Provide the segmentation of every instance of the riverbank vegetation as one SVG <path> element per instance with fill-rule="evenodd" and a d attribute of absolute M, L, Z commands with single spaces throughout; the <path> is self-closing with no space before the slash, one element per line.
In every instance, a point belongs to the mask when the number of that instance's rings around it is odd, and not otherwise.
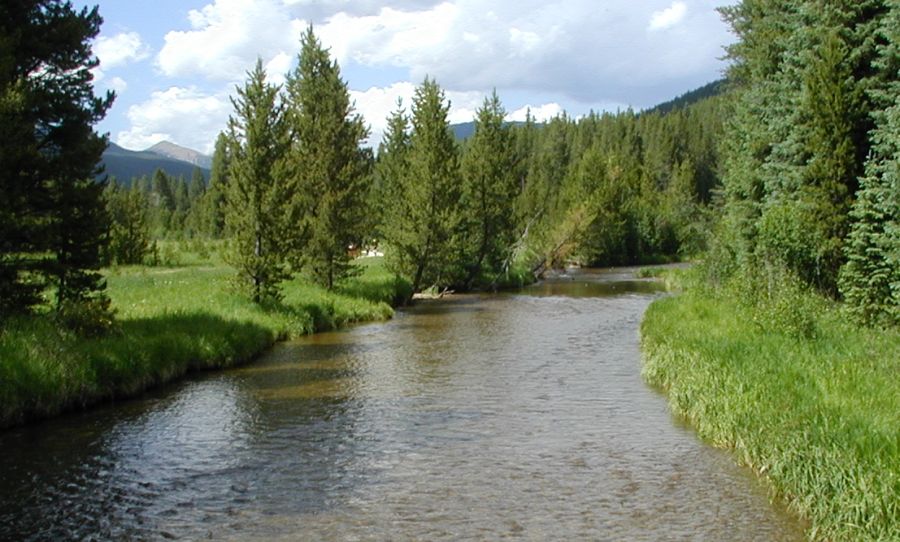
<path fill-rule="evenodd" d="M 703 281 L 687 285 L 684 293 L 655 302 L 648 310 L 642 325 L 643 373 L 647 381 L 667 392 L 672 411 L 692 424 L 702 438 L 719 447 L 730 449 L 738 461 L 748 466 L 769 481 L 775 498 L 787 503 L 790 509 L 809 522 L 811 540 L 900 540 L 900 442 L 897 418 L 900 402 L 900 329 L 878 330 L 851 324 L 843 307 L 797 284 L 783 285 L 770 297 L 763 281 L 747 279 L 717 288 L 708 288 Z"/>
<path fill-rule="evenodd" d="M 359 275 L 329 291 L 308 278 L 298 277 L 284 283 L 283 300 L 266 305 L 255 304 L 234 290 L 231 279 L 234 271 L 221 261 L 170 248 L 183 263 L 174 267 L 129 266 L 106 269 L 107 292 L 117 312 L 111 328 L 98 335 L 71 332 L 44 315 L 20 316 L 9 321 L 0 335 L 0 428 L 104 400 L 127 397 L 191 371 L 226 367 L 249 361 L 276 341 L 340 327 L 350 323 L 391 318 L 394 300 L 407 297 L 409 285 L 386 271 L 381 258 L 358 259 Z"/>
<path fill-rule="evenodd" d="M 809 522 L 811 540 L 900 540 L 900 380 L 900 161 L 900 7 L 891 2 L 762 2 L 746 0 L 721 10 L 739 38 L 729 49 L 729 107 L 732 112 L 721 146 L 721 200 L 708 250 L 682 295 L 656 302 L 649 310 L 642 327 L 646 379 L 667 392 L 674 411 L 689 420 L 706 440 L 734 451 L 736 457 L 769 480 L 775 494 Z"/>

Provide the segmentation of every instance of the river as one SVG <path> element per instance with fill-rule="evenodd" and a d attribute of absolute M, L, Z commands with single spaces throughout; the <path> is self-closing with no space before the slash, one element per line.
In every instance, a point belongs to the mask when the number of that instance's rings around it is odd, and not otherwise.
<path fill-rule="evenodd" d="M 417 540 L 668 540 L 791 541 L 804 539 L 799 523 L 767 499 L 761 483 L 722 451 L 707 446 L 668 412 L 665 398 L 641 381 L 638 328 L 644 310 L 660 293 L 656 283 L 634 279 L 629 270 L 583 271 L 510 294 L 455 296 L 399 311 L 393 320 L 280 344 L 251 366 L 195 376 L 138 398 L 0 433 L 0 539 Z"/>

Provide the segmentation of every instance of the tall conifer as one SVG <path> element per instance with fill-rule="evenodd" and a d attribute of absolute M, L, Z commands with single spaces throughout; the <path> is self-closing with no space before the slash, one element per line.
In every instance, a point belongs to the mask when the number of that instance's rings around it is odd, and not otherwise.
<path fill-rule="evenodd" d="M 107 219 L 102 197 L 103 184 L 94 182 L 100 157 L 108 141 L 93 131 L 92 125 L 104 117 L 114 98 L 111 92 L 100 98 L 93 94 L 91 69 L 99 63 L 91 51 L 91 40 L 98 34 L 102 20 L 96 8 L 75 10 L 69 2 L 36 0 L 21 2 L 4 2 L 0 8 L 0 173 L 0 314 L 28 309 L 37 303 L 44 284 L 35 278 L 40 272 L 57 286 L 57 308 L 67 301 L 79 302 L 94 298 L 103 299 L 104 282 L 98 272 Z"/>
<path fill-rule="evenodd" d="M 517 189 L 513 162 L 512 143 L 508 129 L 504 124 L 505 112 L 495 91 L 485 101 L 476 114 L 474 134 L 469 142 L 462 161 L 463 181 L 462 206 L 466 209 L 463 247 L 465 272 L 465 283 L 467 290 L 482 273 L 494 276 L 502 272 L 504 263 L 508 262 L 515 238 L 515 229 L 513 204 Z"/>
<path fill-rule="evenodd" d="M 427 79 L 416 89 L 412 110 L 412 127 L 405 173 L 398 180 L 398 197 L 388 203 L 392 208 L 389 212 L 393 219 L 386 223 L 384 233 L 391 250 L 389 264 L 394 271 L 410 280 L 414 291 L 438 283 L 447 277 L 454 251 L 453 243 L 459 220 L 460 179 L 456 143 L 448 123 L 449 102 L 445 101 L 444 93 L 435 81 Z"/>
<path fill-rule="evenodd" d="M 294 189 L 294 215 L 299 231 L 293 234 L 296 241 L 294 261 L 311 272 L 316 282 L 329 289 L 354 271 L 347 248 L 363 241 L 370 182 L 369 162 L 359 146 L 369 133 L 361 116 L 355 113 L 346 84 L 341 78 L 340 69 L 309 27 L 302 36 L 298 67 L 289 76 L 286 84 L 290 103 L 289 119 L 293 140 L 289 153 L 288 166 Z"/>
<path fill-rule="evenodd" d="M 237 88 L 237 98 L 231 98 L 235 113 L 229 120 L 230 161 L 228 174 L 229 180 L 225 190 L 225 217 L 228 228 L 232 233 L 231 246 L 226 260 L 237 269 L 237 284 L 257 303 L 280 298 L 278 284 L 287 277 L 283 241 L 285 234 L 284 221 L 287 186 L 277 173 L 278 165 L 286 150 L 288 135 L 283 106 L 279 99 L 279 88 L 265 83 L 266 74 L 259 59 L 243 88 Z"/>

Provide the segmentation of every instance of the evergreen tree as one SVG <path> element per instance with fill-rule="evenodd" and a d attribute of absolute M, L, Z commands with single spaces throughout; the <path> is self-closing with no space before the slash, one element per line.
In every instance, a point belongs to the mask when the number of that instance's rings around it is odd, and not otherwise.
<path fill-rule="evenodd" d="M 279 283 L 287 277 L 283 240 L 286 234 L 284 220 L 287 192 L 285 182 L 275 173 L 288 145 L 288 133 L 284 115 L 285 107 L 279 100 L 279 88 L 265 83 L 266 73 L 259 59 L 253 71 L 248 73 L 248 80 L 242 88 L 237 88 L 237 98 L 231 98 L 235 113 L 229 120 L 229 140 L 232 146 L 228 152 L 230 158 L 225 196 L 225 217 L 228 229 L 232 232 L 231 246 L 226 259 L 237 269 L 237 284 L 257 303 L 279 299 Z"/>
<path fill-rule="evenodd" d="M 149 217 L 149 204 L 145 195 L 140 190 L 120 188 L 116 183 L 110 182 L 105 191 L 105 198 L 110 221 L 108 254 L 107 258 L 108 262 L 121 265 L 141 264 L 151 251 L 151 243 Z"/>
<path fill-rule="evenodd" d="M 872 325 L 900 325 L 900 76 L 900 7 L 895 7 L 883 21 L 882 34 L 886 39 L 876 65 L 886 80 L 884 87 L 873 89 L 873 99 L 884 106 L 875 116 L 877 127 L 872 136 L 874 151 L 867 164 L 867 174 L 863 177 L 851 215 L 853 222 L 846 246 L 847 262 L 840 273 L 840 288 L 850 311 L 861 322 Z"/>
<path fill-rule="evenodd" d="M 376 234 L 379 239 L 384 238 L 385 224 L 402 220 L 404 197 L 402 190 L 402 180 L 407 171 L 408 165 L 409 139 L 409 120 L 402 103 L 402 99 L 398 98 L 397 108 L 388 119 L 387 127 L 382 141 L 379 146 L 378 155 L 376 164 L 373 191 L 373 200 L 376 217 Z M 393 216 L 397 212 L 402 216 Z"/>
<path fill-rule="evenodd" d="M 289 152 L 289 166 L 295 189 L 294 216 L 299 218 L 300 231 L 296 261 L 311 272 L 316 282 L 329 289 L 354 271 L 347 249 L 352 245 L 359 245 L 363 240 L 370 181 L 367 161 L 359 145 L 369 134 L 361 116 L 355 113 L 346 84 L 341 78 L 339 68 L 315 36 L 311 25 L 302 36 L 298 67 L 289 76 L 286 84 L 290 103 L 289 119 L 294 140 Z"/>
<path fill-rule="evenodd" d="M 391 236 L 391 225 L 402 223 L 408 213 L 408 203 L 403 192 L 406 181 L 405 177 L 408 173 L 409 134 L 409 119 L 402 104 L 402 99 L 398 99 L 397 108 L 388 119 L 387 128 L 379 148 L 375 171 L 375 180 L 373 188 L 373 198 L 377 216 L 376 231 L 379 241 L 387 239 Z"/>
<path fill-rule="evenodd" d="M 387 215 L 392 218 L 385 223 L 384 235 L 391 249 L 388 263 L 393 271 L 410 279 L 414 292 L 446 279 L 454 251 L 453 235 L 459 224 L 458 204 L 460 193 L 459 170 L 456 144 L 447 119 L 450 104 L 445 102 L 444 94 L 436 82 L 427 78 L 416 90 L 412 110 L 412 127 L 405 169 L 396 181 L 399 198 L 391 198 Z"/>
<path fill-rule="evenodd" d="M 93 94 L 91 69 L 98 65 L 90 46 L 103 21 L 95 8 L 76 11 L 70 3 L 50 0 L 4 3 L 0 9 L 0 151 L 0 315 L 28 309 L 37 303 L 44 284 L 35 278 L 40 271 L 57 285 L 57 308 L 68 301 L 79 302 L 95 298 L 104 306 L 104 283 L 97 271 L 106 227 L 101 184 L 93 181 L 100 157 L 108 142 L 93 131 L 92 125 L 102 119 L 114 98 L 111 92 L 100 98 Z"/>
<path fill-rule="evenodd" d="M 229 141 L 226 132 L 221 132 L 217 137 L 213 156 L 208 189 L 203 196 L 199 212 L 202 216 L 200 220 L 202 225 L 200 229 L 213 238 L 220 238 L 224 233 L 225 228 L 224 209 L 224 201 L 226 188 L 228 183 L 229 157 L 228 151 Z"/>
<path fill-rule="evenodd" d="M 193 167 L 192 174 L 189 186 L 189 206 L 192 207 L 202 198 L 206 191 L 206 181 L 203 175 L 202 170 L 198 167 Z"/>
<path fill-rule="evenodd" d="M 513 203 L 517 190 L 517 181 L 514 175 L 511 139 L 504 122 L 505 112 L 495 90 L 477 112 L 474 133 L 468 144 L 462 163 L 463 181 L 462 205 L 465 210 L 463 247 L 465 272 L 464 284 L 468 290 L 483 272 L 493 277 L 504 271 L 503 266 L 509 262 L 509 257 L 515 241 L 515 228 Z"/>

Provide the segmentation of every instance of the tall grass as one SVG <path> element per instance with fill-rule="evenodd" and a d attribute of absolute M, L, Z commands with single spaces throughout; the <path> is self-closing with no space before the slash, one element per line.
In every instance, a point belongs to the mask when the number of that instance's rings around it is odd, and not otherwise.
<path fill-rule="evenodd" d="M 48 317 L 36 316 L 10 321 L 0 332 L 0 428 L 111 398 L 130 396 L 193 370 L 225 367 L 248 361 L 278 340 L 340 327 L 355 322 L 388 319 L 393 313 L 390 303 L 410 287 L 384 270 L 379 258 L 362 263 L 362 273 L 331 293 L 300 278 L 284 284 L 284 302 L 261 308 L 231 290 L 232 270 L 217 261 L 191 261 L 188 267 L 123 267 L 107 271 L 108 291 L 117 312 L 117 327 L 112 333 L 100 338 L 81 338 L 60 330 Z"/>
<path fill-rule="evenodd" d="M 788 285 L 762 300 L 747 301 L 747 289 L 728 288 L 717 291 L 690 287 L 686 293 L 654 302 L 642 325 L 645 379 L 666 391 L 673 411 L 694 425 L 701 437 L 718 446 L 731 449 L 737 459 L 769 480 L 775 496 L 810 523 L 809 538 L 816 540 L 900 540 L 900 331 L 862 329 L 849 324 L 839 307 Z"/>

